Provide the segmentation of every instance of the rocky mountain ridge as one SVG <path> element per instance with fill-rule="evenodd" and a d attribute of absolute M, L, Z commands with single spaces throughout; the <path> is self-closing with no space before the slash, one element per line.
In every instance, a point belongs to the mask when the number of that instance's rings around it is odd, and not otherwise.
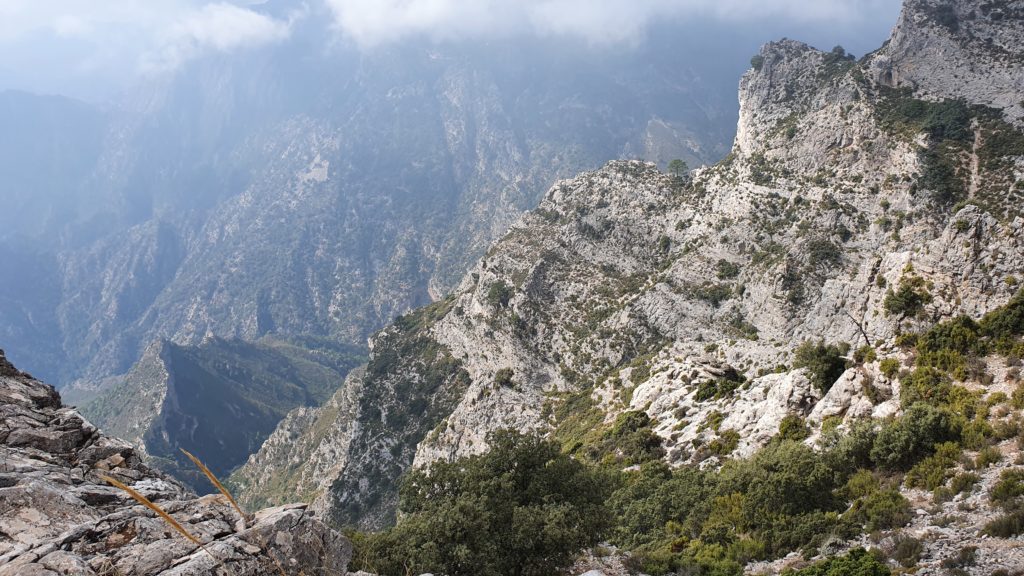
<path fill-rule="evenodd" d="M 62 406 L 57 391 L 14 368 L 0 350 L 0 498 L 0 574 L 14 576 L 99 575 L 201 575 L 219 573 L 238 575 L 343 573 L 351 555 L 351 544 L 308 512 L 304 504 L 259 511 L 250 518 L 241 518 L 221 496 L 199 498 L 170 478 L 145 466 L 129 443 L 102 434 L 74 409 Z M 190 542 L 162 519 L 104 480 L 108 477 L 128 485 L 176 519 L 199 544 Z"/>
<path fill-rule="evenodd" d="M 1019 129 L 1020 71 L 1024 23 L 1014 2 L 910 0 L 887 46 L 857 62 L 840 49 L 825 53 L 791 40 L 768 44 L 754 59 L 740 86 L 741 113 L 733 153 L 723 162 L 684 179 L 641 162 L 618 162 L 553 186 L 538 208 L 513 225 L 446 299 L 401 318 L 374 338 L 368 368 L 353 374 L 324 409 L 293 412 L 233 479 L 251 501 L 270 502 L 291 490 L 318 497 L 314 505 L 336 524 L 381 527 L 393 521 L 396 479 L 411 467 L 486 450 L 486 432 L 503 428 L 544 431 L 582 457 L 623 414 L 641 412 L 649 418 L 670 463 L 713 466 L 724 458 L 748 455 L 775 436 L 788 416 L 808 424 L 811 444 L 827 429 L 901 413 L 909 358 L 900 338 L 961 314 L 976 318 L 1005 304 L 1018 290 L 1024 263 L 1024 219 L 1020 212 L 1024 178 L 1024 136 Z M 845 342 L 872 353 L 823 383 L 807 368 L 797 368 L 794 353 L 801 341 Z M 998 369 L 990 380 L 966 382 L 987 395 L 1011 392 L 1020 374 Z M 922 67 L 936 55 L 943 52 L 942 67 Z M 957 26 L 946 23 L 949 5 Z M 944 546 L 940 536 L 925 546 Z"/>

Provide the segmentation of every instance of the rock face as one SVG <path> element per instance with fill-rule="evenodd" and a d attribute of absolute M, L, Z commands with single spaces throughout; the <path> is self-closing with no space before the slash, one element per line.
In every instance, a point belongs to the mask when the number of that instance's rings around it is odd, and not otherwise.
<path fill-rule="evenodd" d="M 103 435 L 72 408 L 64 407 L 56 390 L 15 369 L 0 351 L 0 576 L 112 575 L 181 575 L 231 574 L 235 575 L 344 573 L 352 550 L 348 541 L 315 518 L 304 506 L 286 506 L 260 511 L 250 519 L 242 519 L 220 496 L 198 498 L 173 480 L 145 466 L 129 443 Z M 106 475 L 130 486 L 167 512 L 204 545 L 199 547 L 185 539 L 160 518 L 102 479 Z"/>
<path fill-rule="evenodd" d="M 1024 136 L 1015 125 L 1021 94 L 1017 74 L 1024 21 L 1015 17 L 1017 4 L 962 0 L 952 12 L 964 27 L 934 26 L 933 3 L 909 1 L 888 46 L 861 61 L 789 40 L 766 45 L 740 85 L 741 112 L 733 152 L 724 162 L 685 178 L 664 175 L 649 163 L 620 161 L 558 184 L 485 255 L 449 298 L 402 318 L 375 338 L 367 371 L 355 374 L 324 410 L 294 413 L 235 477 L 251 499 L 264 502 L 291 485 L 318 496 L 315 506 L 337 524 L 386 525 L 393 517 L 396 479 L 410 467 L 485 450 L 487 432 L 506 427 L 549 432 L 572 450 L 585 432 L 609 426 L 624 411 L 641 410 L 653 419 L 671 463 L 711 465 L 722 456 L 749 454 L 777 433 L 784 418 L 795 415 L 811 424 L 812 442 L 822 426 L 869 415 L 881 418 L 899 411 L 899 382 L 883 376 L 878 360 L 900 356 L 896 336 L 962 313 L 975 317 L 1006 303 L 1017 289 L 1024 263 L 1024 220 L 1018 199 L 1024 187 Z M 824 396 L 793 363 L 793 350 L 804 339 L 874 346 L 880 358 L 851 368 Z M 886 303 L 891 292 L 921 286 L 922 306 L 910 313 Z M 944 53 L 943 67 L 929 70 L 917 91 L 902 89 L 934 48 Z M 300 459 L 287 454 L 291 445 L 302 446 Z M 287 475 L 274 473 L 288 461 Z"/>
<path fill-rule="evenodd" d="M 888 44 L 873 57 L 869 70 L 879 82 L 896 87 L 908 87 L 921 95 L 941 98 L 953 96 L 1000 109 L 1010 119 L 1020 126 L 1024 117 L 1024 104 L 1019 96 L 1024 90 L 1024 59 L 1020 47 L 1023 40 L 1020 23 L 1024 18 L 1024 7 L 1018 2 L 949 2 L 941 0 L 914 0 L 903 13 Z"/>

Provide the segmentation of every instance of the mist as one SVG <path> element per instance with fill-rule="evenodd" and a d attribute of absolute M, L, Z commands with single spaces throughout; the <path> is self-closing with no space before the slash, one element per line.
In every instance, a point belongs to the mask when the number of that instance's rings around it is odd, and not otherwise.
<path fill-rule="evenodd" d="M 6 0 L 0 4 L 0 89 L 15 89 L 101 101 L 144 79 L 174 72 L 197 58 L 250 51 L 296 40 L 296 36 L 324 51 L 346 46 L 361 51 L 376 51 L 407 42 L 456 43 L 513 40 L 564 40 L 589 49 L 634 50 L 648 41 L 652 29 L 677 27 L 689 34 L 707 27 L 731 30 L 731 36 L 752 47 L 783 36 L 801 39 L 826 50 L 839 43 L 857 54 L 876 48 L 888 34 L 899 12 L 899 0 L 824 0 L 812 3 L 795 0 L 631 0 L 286 0 L 215 2 L 200 0 L 112 0 L 88 5 L 72 0 Z"/>

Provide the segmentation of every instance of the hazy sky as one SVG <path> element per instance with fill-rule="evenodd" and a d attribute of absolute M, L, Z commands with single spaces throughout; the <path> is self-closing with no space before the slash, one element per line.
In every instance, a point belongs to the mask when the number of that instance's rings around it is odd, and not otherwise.
<path fill-rule="evenodd" d="M 895 21 L 900 0 L 253 0 L 247 1 L 159 0 L 0 0 L 0 88 L 18 87 L 36 91 L 99 97 L 144 74 L 171 70 L 204 53 L 237 51 L 287 40 L 301 21 L 312 20 L 329 23 L 333 38 L 369 49 L 414 37 L 435 40 L 458 40 L 525 35 L 566 36 L 587 44 L 633 44 L 641 41 L 648 24 L 670 20 L 705 19 L 749 25 L 761 21 L 792 24 L 795 35 L 808 30 L 824 38 L 844 38 L 853 48 L 877 46 Z"/>

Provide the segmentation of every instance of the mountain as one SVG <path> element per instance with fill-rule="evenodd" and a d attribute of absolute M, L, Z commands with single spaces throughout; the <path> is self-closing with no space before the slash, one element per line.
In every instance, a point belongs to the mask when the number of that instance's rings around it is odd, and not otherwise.
<path fill-rule="evenodd" d="M 334 381 L 269 373 L 306 392 L 273 389 L 260 369 L 280 361 L 279 351 L 260 344 L 269 337 L 315 353 L 329 340 L 358 355 L 368 336 L 404 312 L 443 297 L 493 241 L 556 180 L 620 157 L 641 157 L 664 164 L 679 157 L 696 166 L 724 156 L 735 116 L 731 72 L 711 60 L 709 53 L 741 50 L 663 32 L 635 50 L 584 48 L 563 39 L 510 39 L 482 44 L 413 42 L 366 52 L 334 41 L 322 19 L 310 18 L 299 22 L 288 42 L 233 54 L 213 54 L 150 78 L 112 104 L 94 106 L 64 98 L 5 92 L 0 97 L 0 121 L 12 136 L 3 145 L 1 200 L 9 207 L 0 218 L 0 332 L 13 359 L 60 386 L 63 395 L 104 428 L 132 438 L 152 456 L 180 461 L 179 447 L 202 445 L 220 474 L 245 461 L 288 410 L 324 401 L 318 392 L 339 387 L 349 364 L 325 366 Z M 239 408 L 227 424 L 205 407 L 209 392 Z M 232 342 L 233 351 L 213 362 L 210 342 Z M 169 472 L 180 473 L 178 465 L 159 461 Z M 209 380 L 209 389 L 187 384 Z"/>
<path fill-rule="evenodd" d="M 3 576 L 74 574 L 89 576 L 114 573 L 144 576 L 167 574 L 196 575 L 224 571 L 241 576 L 272 573 L 284 558 L 290 568 L 308 573 L 334 569 L 344 573 L 352 551 L 349 541 L 323 524 L 300 504 L 240 516 L 223 498 L 198 498 L 175 481 L 147 467 L 128 442 L 104 435 L 73 409 L 62 405 L 58 392 L 14 367 L 0 350 L 0 416 L 5 424 L 0 432 L 0 572 Z M 126 485 L 177 522 L 179 531 L 113 485 L 109 479 Z"/>
<path fill-rule="evenodd" d="M 150 79 L 102 109 L 66 99 L 7 93 L 0 99 L 0 118 L 13 136 L 5 142 L 3 201 L 8 204 L 0 252 L 23 255 L 15 274 L 46 279 L 46 292 L 19 292 L 14 280 L 0 281 L 5 304 L 0 332 L 11 335 L 11 357 L 83 397 L 103 387 L 108 377 L 124 374 L 154 340 L 196 345 L 207 335 L 254 340 L 266 334 L 328 336 L 356 346 L 403 311 L 432 302 L 451 289 L 481 253 L 556 180 L 620 157 L 641 157 L 664 164 L 679 157 L 694 165 L 715 161 L 726 153 L 736 107 L 728 92 L 732 74 L 705 58 L 708 47 L 681 58 L 696 40 L 669 35 L 631 51 L 584 49 L 556 39 L 531 42 L 513 39 L 484 45 L 413 43 L 366 52 L 332 41 L 323 20 L 308 18 L 282 44 L 238 53 L 211 55 Z"/>
<path fill-rule="evenodd" d="M 838 48 L 826 53 L 791 39 L 769 43 L 753 59 L 740 84 L 740 116 L 732 152 L 721 162 L 687 177 L 664 174 L 651 163 L 621 160 L 557 184 L 491 248 L 449 296 L 403 317 L 373 337 L 368 365 L 350 376 L 324 408 L 295 410 L 232 478 L 248 502 L 273 503 L 286 493 L 317 497 L 314 504 L 333 524 L 380 528 L 395 522 L 398 477 L 412 468 L 486 451 L 488 432 L 508 428 L 545 433 L 579 458 L 624 458 L 605 445 L 631 418 L 656 437 L 666 463 L 714 468 L 726 459 L 748 457 L 775 439 L 786 425 L 807 426 L 808 445 L 866 419 L 900 418 L 916 401 L 945 402 L 930 386 L 946 385 L 998 408 L 970 426 L 1000 427 L 1017 412 L 1003 405 L 1020 385 L 1015 350 L 1024 326 L 1007 321 L 1007 346 L 980 357 L 927 343 L 957 326 L 1019 315 L 1021 271 L 1024 267 L 1024 121 L 1024 55 L 1024 9 L 1011 2 L 908 0 L 888 43 L 859 61 Z M 1007 540 L 981 538 L 978 527 L 997 514 L 979 494 L 963 506 L 984 506 L 966 525 L 923 539 L 924 556 L 938 562 L 954 543 L 978 547 L 991 569 L 1012 567 L 1016 557 L 999 560 Z M 979 477 L 989 487 L 1013 465 L 1005 460 Z M 921 528 L 956 506 L 935 501 L 938 512 L 922 511 Z M 1001 451 L 1015 451 L 1013 439 L 988 436 Z"/>
<path fill-rule="evenodd" d="M 357 350 L 310 338 L 287 341 L 265 336 L 256 342 L 210 338 L 195 346 L 181 346 L 165 341 L 153 344 L 129 373 L 83 409 L 96 424 L 108 433 L 129 439 L 153 465 L 183 481 L 198 493 L 208 489 L 206 481 L 179 449 L 183 448 L 198 456 L 218 475 L 227 475 L 260 447 L 282 418 L 292 409 L 322 405 L 335 391 L 350 370 L 364 360 Z"/>

